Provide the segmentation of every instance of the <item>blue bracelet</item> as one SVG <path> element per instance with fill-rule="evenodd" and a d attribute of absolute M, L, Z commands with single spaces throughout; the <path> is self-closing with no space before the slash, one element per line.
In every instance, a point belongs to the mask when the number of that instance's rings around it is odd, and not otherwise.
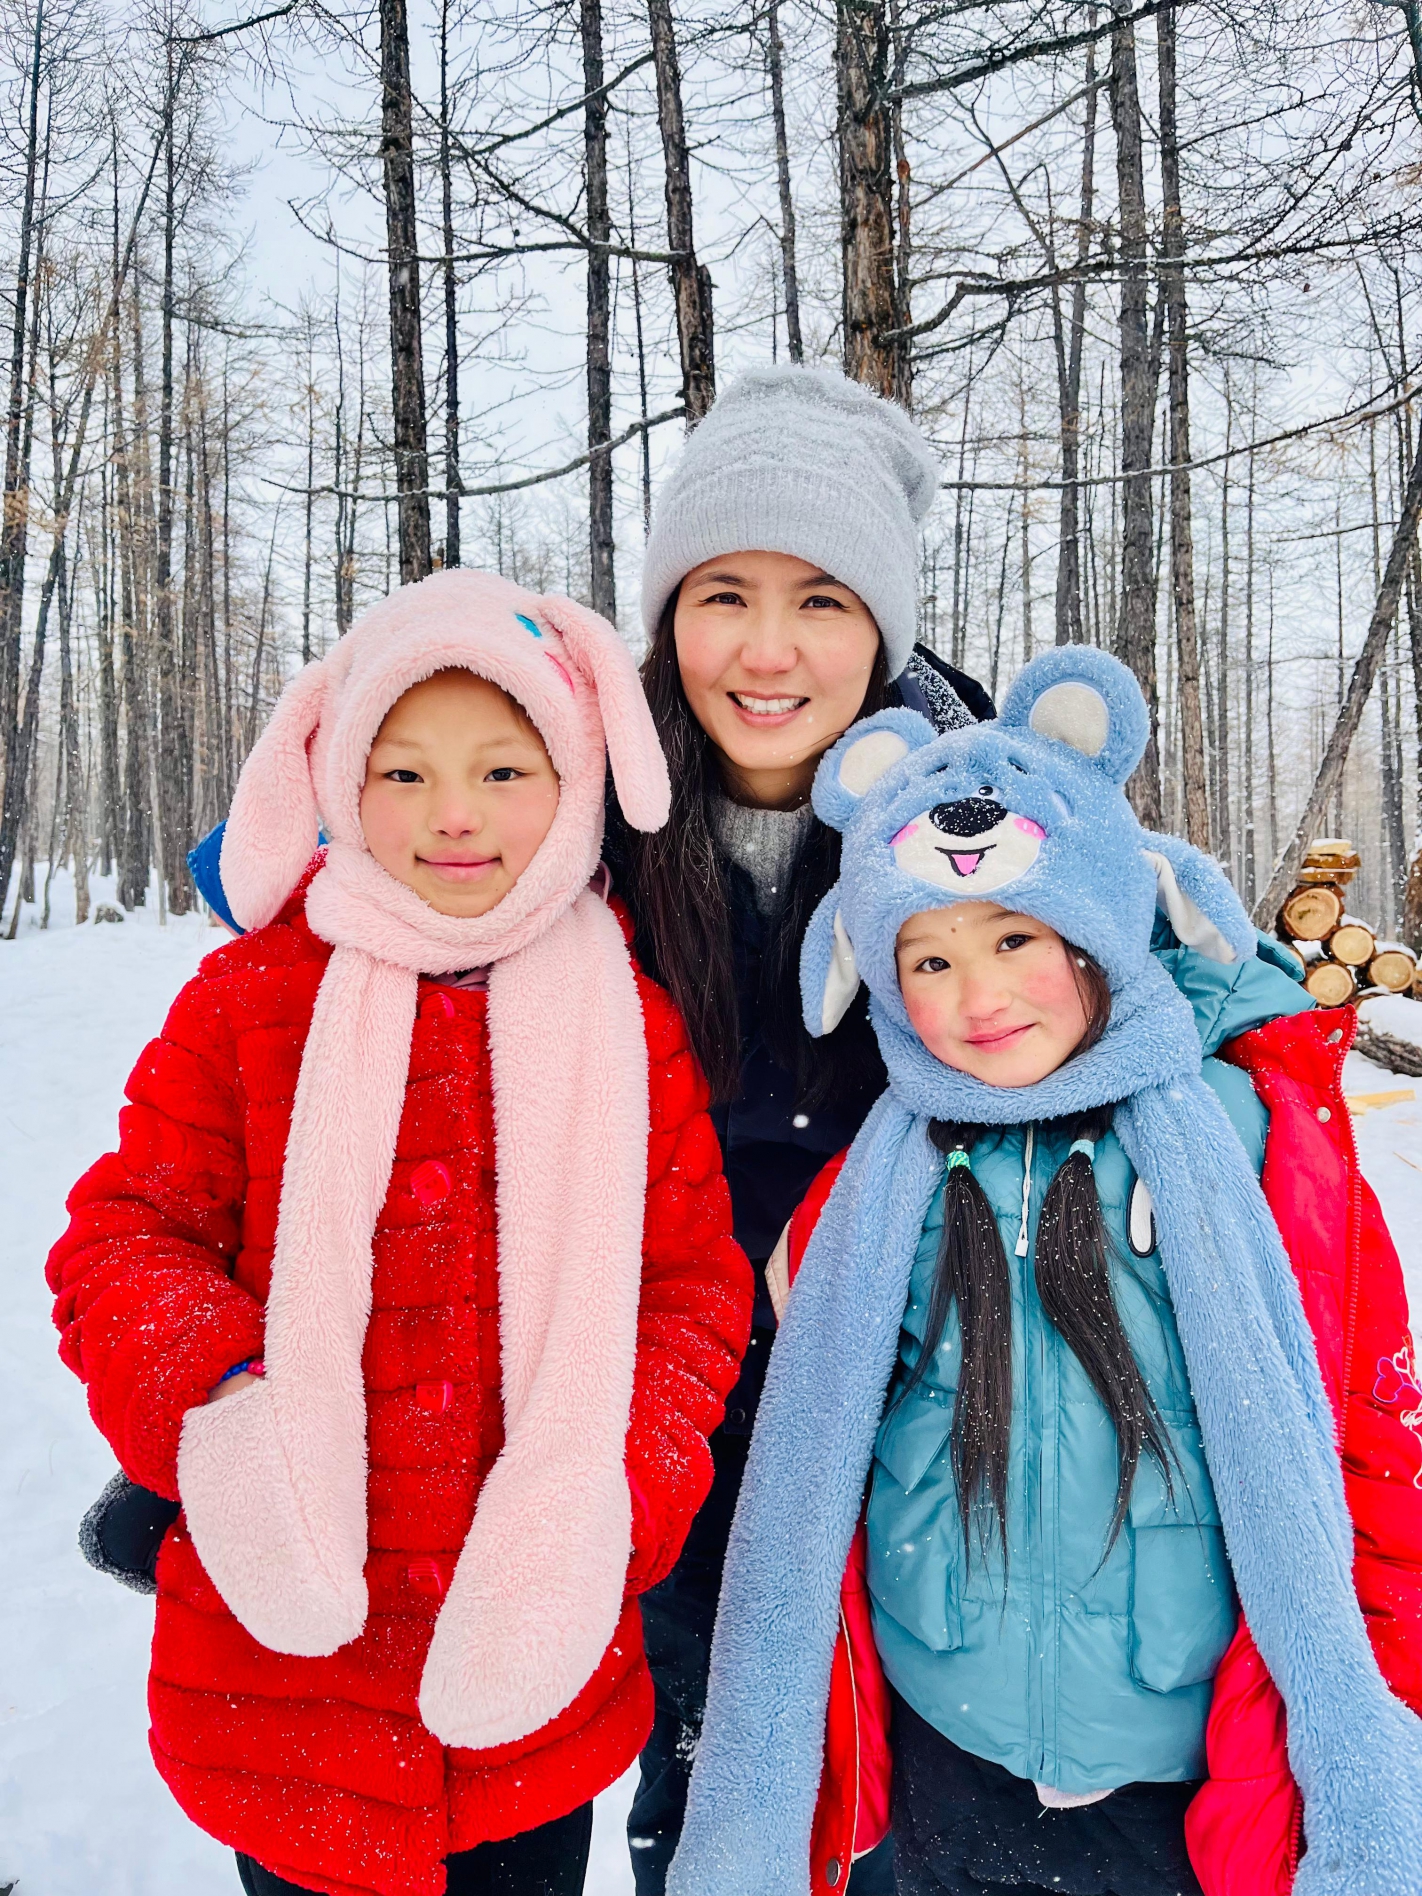
<path fill-rule="evenodd" d="M 240 1374 L 251 1372 L 260 1365 L 262 1359 L 248 1359 L 231 1367 L 220 1376 L 215 1387 Z"/>

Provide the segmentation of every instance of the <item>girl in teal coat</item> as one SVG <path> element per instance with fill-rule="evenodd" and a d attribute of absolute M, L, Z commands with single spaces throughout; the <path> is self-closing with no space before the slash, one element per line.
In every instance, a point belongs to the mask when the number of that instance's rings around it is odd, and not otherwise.
<path fill-rule="evenodd" d="M 1200 1896 L 1185 1839 L 1185 1807 L 1203 1771 L 1210 1686 L 1242 1611 L 1288 1717 L 1289 1761 L 1303 1798 L 1307 1844 L 1293 1896 L 1415 1896 L 1422 1887 L 1422 1726 L 1381 1677 L 1352 1582 L 1353 1540 L 1330 1408 L 1295 1277 L 1257 1179 L 1265 1117 L 1242 1077 L 1202 1067 L 1202 1046 L 1303 1001 L 1261 961 L 1255 934 L 1216 866 L 1175 839 L 1143 833 L 1121 791 L 1146 743 L 1146 711 L 1134 679 L 1104 653 L 1068 647 L 1035 661 L 1014 684 L 997 724 L 940 738 L 899 710 L 853 728 L 819 766 L 816 809 L 844 833 L 840 880 L 812 920 L 802 964 L 807 1026 L 829 1032 L 864 981 L 890 1080 L 824 1201 L 776 1345 L 727 1560 L 705 1723 L 671 1896 L 806 1896 L 844 1564 L 869 1481 L 867 1540 L 875 1641 L 895 1698 L 893 1823 L 900 1896 Z M 1170 972 L 1151 948 L 1158 909 L 1199 964 Z M 814 1859 L 816 1892 L 839 1884 L 848 1863 Z"/>

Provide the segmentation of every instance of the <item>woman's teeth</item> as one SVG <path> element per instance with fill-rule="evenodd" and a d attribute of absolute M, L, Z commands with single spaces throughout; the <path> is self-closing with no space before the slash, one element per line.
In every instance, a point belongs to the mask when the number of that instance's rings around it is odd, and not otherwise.
<path fill-rule="evenodd" d="M 762 698 L 749 696 L 733 691 L 730 695 L 738 706 L 752 715 L 775 716 L 792 712 L 808 702 L 806 698 L 798 697 Z"/>

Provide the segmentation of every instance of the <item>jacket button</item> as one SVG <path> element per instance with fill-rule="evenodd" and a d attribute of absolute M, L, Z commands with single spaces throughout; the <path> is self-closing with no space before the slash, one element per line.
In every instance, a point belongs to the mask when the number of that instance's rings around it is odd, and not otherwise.
<path fill-rule="evenodd" d="M 825 1872 L 826 1882 L 831 1888 L 836 1887 L 840 1881 L 841 1867 L 839 1858 L 832 1858 L 827 1861 Z"/>
<path fill-rule="evenodd" d="M 449 1167 L 439 1160 L 427 1160 L 415 1168 L 410 1178 L 409 1185 L 411 1193 L 421 1205 L 428 1207 L 444 1199 L 451 1191 L 452 1179 Z"/>
<path fill-rule="evenodd" d="M 1342 1028 L 1335 1028 L 1326 1037 L 1327 1044 L 1334 1045 L 1341 1041 L 1342 1037 Z"/>
<path fill-rule="evenodd" d="M 415 1387 L 415 1400 L 421 1408 L 435 1415 L 443 1414 L 450 1406 L 454 1391 L 454 1385 L 448 1381 L 418 1383 Z"/>
<path fill-rule="evenodd" d="M 422 1010 L 426 1017 L 438 1016 L 451 1019 L 455 1016 L 456 1008 L 450 996 L 442 991 L 436 991 L 427 998 Z"/>
<path fill-rule="evenodd" d="M 443 1578 L 437 1562 L 431 1557 L 412 1561 L 406 1568 L 406 1577 L 413 1589 L 427 1597 L 442 1599 L 445 1591 Z"/>
<path fill-rule="evenodd" d="M 1322 1106 L 1317 1109 L 1316 1117 L 1320 1123 L 1328 1123 L 1332 1118 L 1331 1110 L 1326 1106 Z"/>

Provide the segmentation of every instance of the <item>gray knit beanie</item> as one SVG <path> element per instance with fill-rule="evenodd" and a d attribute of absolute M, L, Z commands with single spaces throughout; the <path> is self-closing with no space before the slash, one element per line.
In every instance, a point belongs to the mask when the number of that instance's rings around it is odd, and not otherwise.
<path fill-rule="evenodd" d="M 721 395 L 685 445 L 657 500 L 644 560 L 641 615 L 650 639 L 666 604 L 687 572 L 717 555 L 756 550 L 789 554 L 815 564 L 858 594 L 876 619 L 892 678 L 908 663 L 916 635 L 919 552 L 917 528 L 928 512 L 938 480 L 934 453 L 905 412 L 834 370 L 789 365 L 746 372 Z"/>

